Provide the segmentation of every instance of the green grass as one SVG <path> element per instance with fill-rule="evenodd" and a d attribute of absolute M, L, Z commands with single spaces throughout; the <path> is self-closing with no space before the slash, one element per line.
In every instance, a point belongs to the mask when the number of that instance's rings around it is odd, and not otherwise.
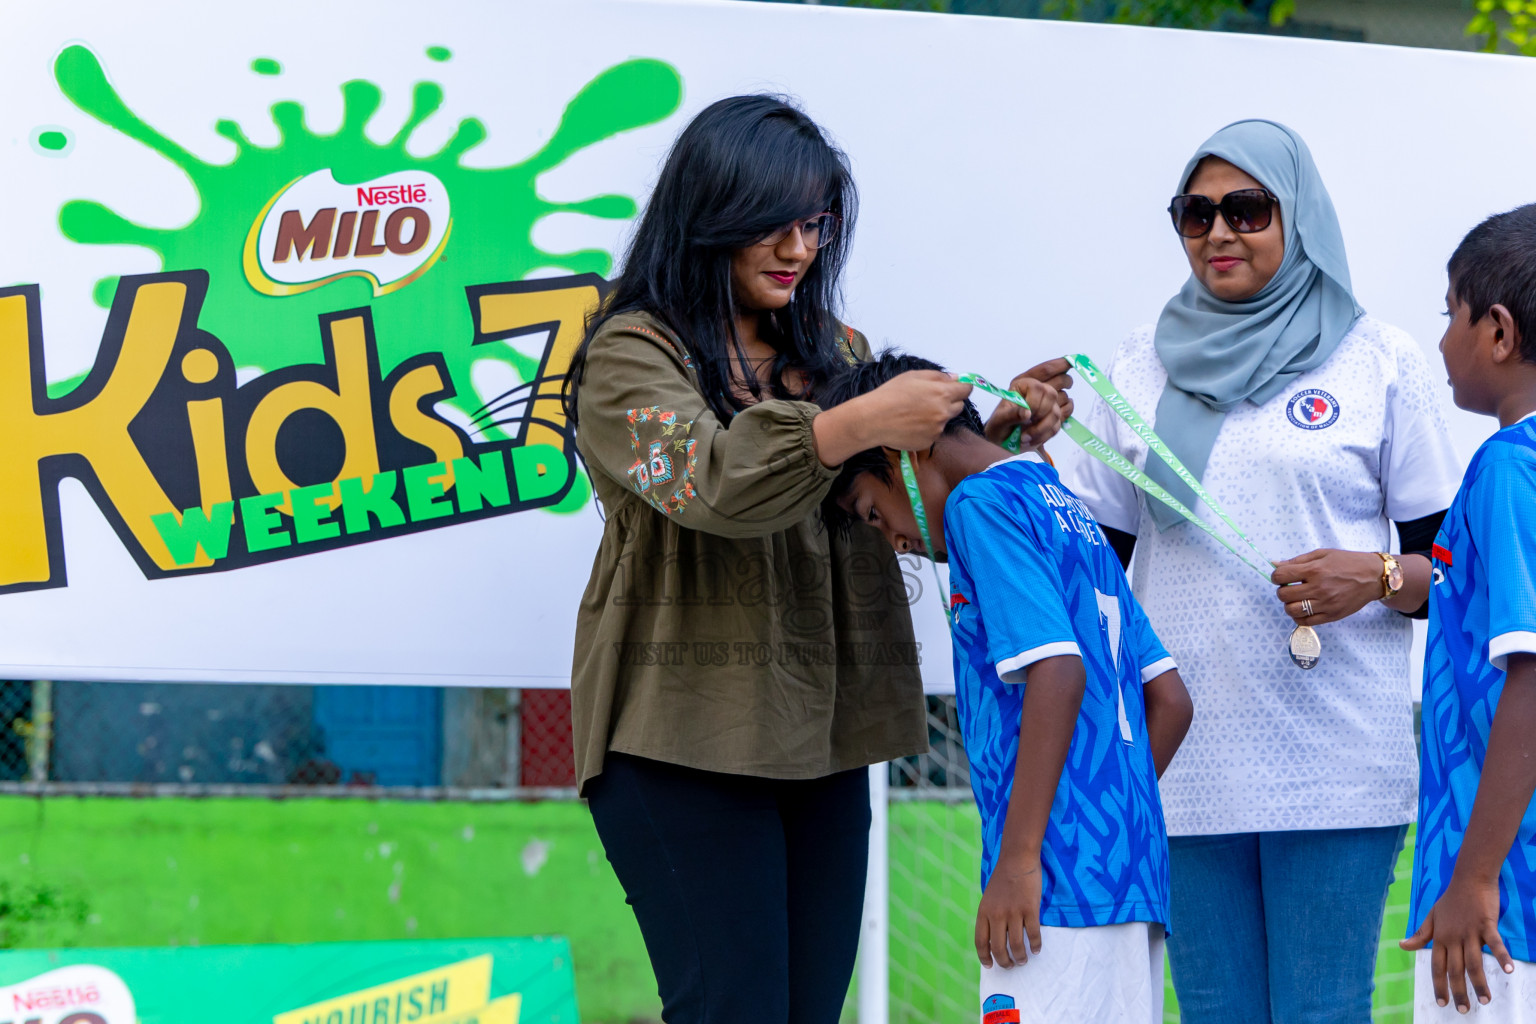
<path fill-rule="evenodd" d="M 0 886 L 44 888 L 70 907 L 83 900 L 85 912 L 42 915 L 11 923 L 10 940 L 18 947 L 179 945 L 563 934 L 571 938 L 582 1017 L 589 1024 L 629 1024 L 659 1019 L 659 1004 L 640 935 L 582 804 L 474 804 L 340 801 L 58 799 L 0 798 L 0 856 Z M 971 936 L 977 889 L 979 830 L 974 804 L 900 803 L 891 805 L 891 1023 L 916 1024 L 974 1019 L 977 977 Z M 1389 901 L 1378 974 L 1376 1021 L 1407 1024 L 1411 1016 L 1411 958 L 1395 947 L 1406 926 L 1411 835 Z M 1167 1021 L 1178 1020 L 1170 987 Z"/>
<path fill-rule="evenodd" d="M 0 883 L 38 886 L 85 903 L 85 913 L 16 924 L 15 945 L 22 948 L 156 946 L 566 935 L 571 941 L 582 1020 L 616 1024 L 659 1018 L 659 1003 L 638 927 L 604 855 L 585 806 L 577 803 L 443 803 L 343 800 L 28 798 L 0 797 Z"/>

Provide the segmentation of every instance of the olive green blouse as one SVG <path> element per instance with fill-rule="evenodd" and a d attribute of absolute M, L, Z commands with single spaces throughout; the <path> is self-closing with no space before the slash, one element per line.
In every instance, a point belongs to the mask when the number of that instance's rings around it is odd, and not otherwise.
<path fill-rule="evenodd" d="M 889 546 L 876 531 L 856 524 L 845 539 L 825 527 L 819 507 L 837 473 L 818 460 L 811 425 L 819 407 L 805 401 L 764 400 L 722 423 L 707 405 L 681 340 L 652 316 L 632 314 L 610 318 L 593 338 L 579 395 L 577 444 L 607 519 L 578 617 L 571 684 L 578 785 L 600 774 L 609 750 L 705 770 L 780 779 L 807 779 L 927 751 L 928 743 L 916 645 L 908 607 L 908 584 Z M 849 360 L 868 358 L 867 341 L 849 328 L 845 343 Z"/>

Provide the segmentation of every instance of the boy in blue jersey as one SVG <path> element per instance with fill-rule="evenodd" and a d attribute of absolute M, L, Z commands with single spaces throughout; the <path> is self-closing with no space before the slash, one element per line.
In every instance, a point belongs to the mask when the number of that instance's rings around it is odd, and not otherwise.
<path fill-rule="evenodd" d="M 895 549 L 949 561 L 957 702 L 982 828 L 981 896 L 974 938 L 982 970 L 978 1018 L 986 1024 L 1155 1024 L 1162 1020 L 1162 944 L 1168 918 L 1167 841 L 1156 783 L 1190 725 L 1192 706 L 1182 681 L 1132 594 L 1118 559 L 1087 510 L 1038 456 L 1013 456 L 988 440 L 970 403 L 931 450 L 911 455 L 936 550 L 925 552 L 896 452 L 874 448 L 845 462 L 829 497 L 828 516 L 842 525 L 856 519 L 882 530 Z M 824 407 L 848 400 L 907 370 L 939 368 L 923 359 L 888 354 L 849 369 L 816 396 Z"/>
<path fill-rule="evenodd" d="M 1497 417 L 1500 428 L 1475 453 L 1434 546 L 1424 677 L 1420 796 L 1409 933 L 1402 947 L 1416 951 L 1415 1021 L 1449 1020 L 1471 1009 L 1485 1022 L 1536 1022 L 1536 733 L 1536 336 L 1536 204 L 1486 219 L 1466 236 L 1448 262 L 1447 326 L 1440 345 L 1457 407 Z"/>

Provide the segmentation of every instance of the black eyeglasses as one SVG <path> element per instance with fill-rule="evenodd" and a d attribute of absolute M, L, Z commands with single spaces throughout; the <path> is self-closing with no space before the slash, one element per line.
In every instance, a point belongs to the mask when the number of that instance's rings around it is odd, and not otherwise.
<path fill-rule="evenodd" d="M 795 222 L 771 233 L 759 240 L 758 244 L 772 246 L 779 244 L 796 228 L 800 230 L 804 245 L 809 249 L 818 249 L 828 244 L 835 235 L 839 222 L 838 216 L 830 212 L 824 212 L 809 218 Z"/>
<path fill-rule="evenodd" d="M 1211 231 L 1218 210 L 1231 228 L 1239 234 L 1257 233 L 1268 228 L 1272 222 L 1273 208 L 1279 201 L 1268 189 L 1260 188 L 1236 190 L 1228 193 L 1216 204 L 1204 195 L 1182 195 L 1174 197 L 1168 209 L 1177 233 L 1188 239 L 1203 237 Z"/>

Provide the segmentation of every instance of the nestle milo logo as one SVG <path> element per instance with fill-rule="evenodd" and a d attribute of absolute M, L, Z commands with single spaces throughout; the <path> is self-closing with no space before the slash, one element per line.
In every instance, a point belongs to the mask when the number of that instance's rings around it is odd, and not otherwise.
<path fill-rule="evenodd" d="M 284 187 L 260 210 L 247 235 L 243 256 L 246 279 L 257 291 L 274 296 L 299 294 L 345 277 L 361 277 L 371 282 L 375 297 L 402 288 L 427 272 L 443 251 L 452 226 L 450 200 L 446 188 L 434 175 L 420 170 L 398 172 L 355 185 L 340 185 L 329 168 L 303 176 Z"/>

